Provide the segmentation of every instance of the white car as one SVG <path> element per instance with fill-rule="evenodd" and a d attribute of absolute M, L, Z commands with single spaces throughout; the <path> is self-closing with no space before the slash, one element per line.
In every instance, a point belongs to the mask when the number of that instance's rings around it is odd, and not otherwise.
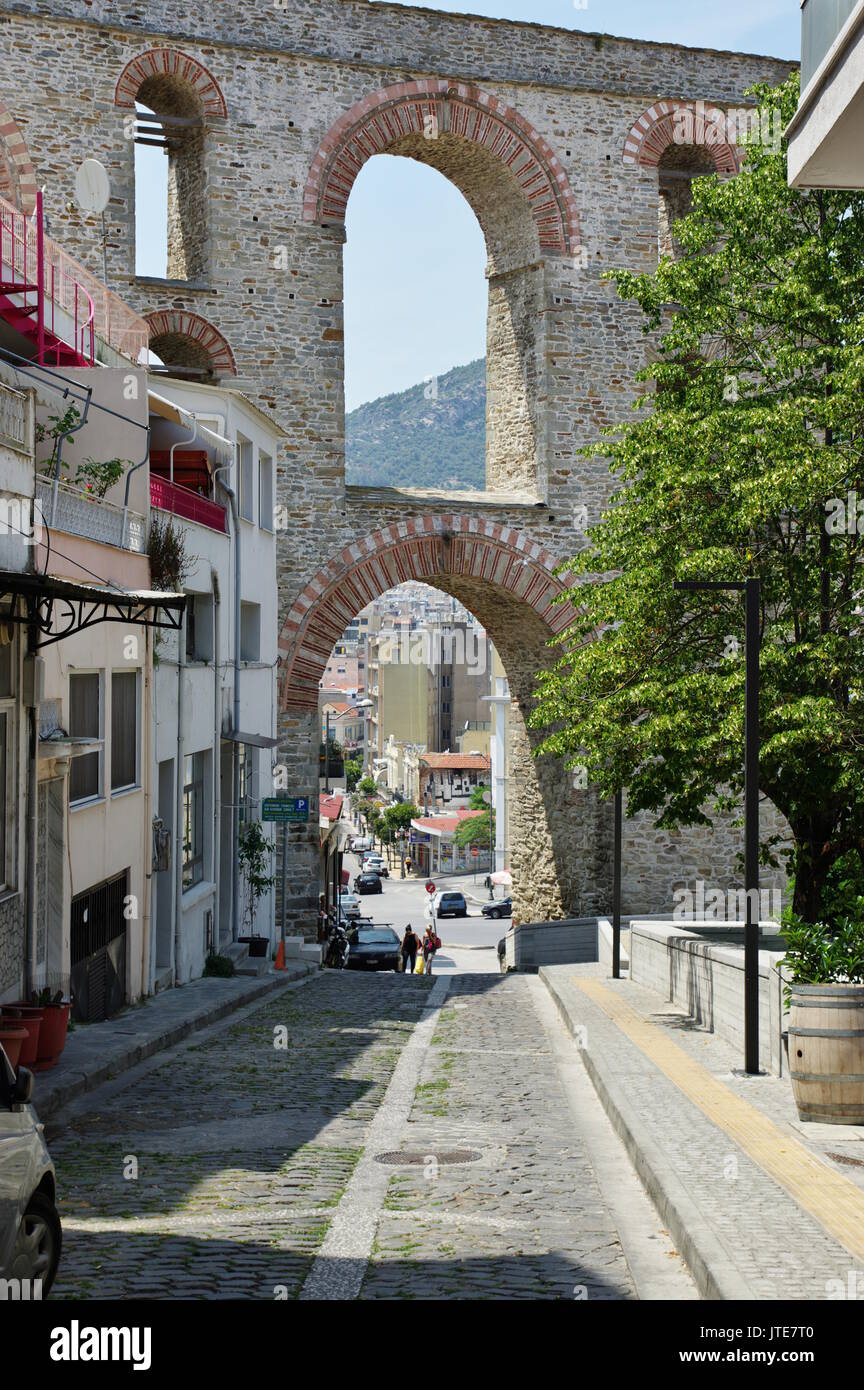
<path fill-rule="evenodd" d="M 42 1126 L 31 1103 L 33 1076 L 25 1067 L 19 1067 L 16 1075 L 0 1045 L 0 1278 L 5 1284 L 6 1297 L 31 1300 L 47 1296 L 55 1277 L 61 1253 L 62 1229 L 56 1206 L 55 1171 L 44 1139 Z"/>
<path fill-rule="evenodd" d="M 357 837 L 352 839 L 350 846 L 351 851 L 360 856 L 367 852 L 371 851 L 372 847 L 372 842 L 370 837 Z"/>
<path fill-rule="evenodd" d="M 361 910 L 361 902 L 358 895 L 350 892 L 342 892 L 340 895 L 340 909 L 341 915 L 348 919 L 358 917 Z"/>
<path fill-rule="evenodd" d="M 362 868 L 363 872 L 373 871 L 378 873 L 381 877 L 385 878 L 389 877 L 389 870 L 385 860 L 379 853 L 370 853 L 364 855 L 362 861 Z"/>

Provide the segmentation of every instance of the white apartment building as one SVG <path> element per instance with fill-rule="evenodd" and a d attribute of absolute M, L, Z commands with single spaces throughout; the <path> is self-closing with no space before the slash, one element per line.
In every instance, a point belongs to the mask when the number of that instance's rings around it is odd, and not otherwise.
<path fill-rule="evenodd" d="M 237 842 L 246 825 L 260 818 L 260 803 L 275 791 L 277 621 L 275 467 L 281 428 L 244 396 L 228 389 L 160 377 L 151 383 L 151 497 L 155 516 L 183 534 L 189 569 L 182 580 L 188 603 L 183 634 L 160 642 L 154 684 L 153 719 L 153 776 L 156 829 L 175 851 L 154 873 L 154 929 L 150 967 L 154 988 L 200 976 L 207 955 L 252 932 L 274 941 L 274 889 L 260 901 L 254 924 L 237 859 Z M 273 843 L 273 826 L 264 825 L 264 834 Z"/>

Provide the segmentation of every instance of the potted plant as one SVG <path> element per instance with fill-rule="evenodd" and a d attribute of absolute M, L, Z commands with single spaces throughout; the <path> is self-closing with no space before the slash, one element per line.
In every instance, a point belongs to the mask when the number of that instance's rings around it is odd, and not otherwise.
<path fill-rule="evenodd" d="M 0 1020 L 0 1043 L 13 1070 L 17 1070 L 20 1060 L 21 1049 L 28 1038 L 28 1032 L 22 1027 L 15 1026 L 14 1020 Z"/>
<path fill-rule="evenodd" d="M 62 989 L 53 993 L 47 986 L 38 997 L 38 1003 L 42 1010 L 42 1020 L 37 1058 L 32 1068 L 35 1072 L 48 1070 L 57 1064 L 64 1049 L 66 1041 L 71 1007 L 71 1000 L 64 999 Z"/>
<path fill-rule="evenodd" d="M 2 1024 L 26 1031 L 26 1040 L 21 1044 L 20 1063 L 32 1070 L 38 1055 L 39 1039 L 43 1013 L 42 1009 L 21 1004 L 1 1006 Z"/>
<path fill-rule="evenodd" d="M 804 1121 L 837 1124 L 864 1124 L 864 915 L 854 914 L 833 922 L 810 923 L 789 914 L 782 932 L 787 948 L 782 970 L 787 980 L 785 995 L 790 1012 L 788 1047 L 791 1080 L 799 1117 Z"/>
<path fill-rule="evenodd" d="M 250 821 L 241 828 L 238 845 L 238 859 L 241 876 L 245 885 L 245 919 L 248 923 L 248 934 L 237 939 L 248 946 L 250 957 L 266 958 L 270 936 L 263 936 L 254 931 L 258 903 L 272 886 L 275 878 L 266 872 L 272 851 L 272 845 L 265 835 L 259 821 Z"/>

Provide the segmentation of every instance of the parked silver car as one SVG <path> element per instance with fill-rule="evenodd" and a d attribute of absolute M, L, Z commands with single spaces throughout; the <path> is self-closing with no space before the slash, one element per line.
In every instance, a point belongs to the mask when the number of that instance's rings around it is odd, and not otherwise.
<path fill-rule="evenodd" d="M 55 1171 L 43 1135 L 43 1128 L 31 1103 L 33 1076 L 25 1067 L 19 1067 L 16 1075 L 0 1045 L 0 1300 L 46 1298 L 54 1281 L 61 1253 L 62 1229 L 56 1206 Z"/>

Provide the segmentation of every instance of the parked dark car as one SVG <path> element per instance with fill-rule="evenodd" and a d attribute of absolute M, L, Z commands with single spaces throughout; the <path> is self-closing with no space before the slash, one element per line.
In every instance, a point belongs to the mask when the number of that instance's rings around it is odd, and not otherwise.
<path fill-rule="evenodd" d="M 398 970 L 401 962 L 401 944 L 398 934 L 390 927 L 384 926 L 358 927 L 352 931 L 349 938 L 350 946 L 347 968 L 361 970 Z"/>
<path fill-rule="evenodd" d="M 456 891 L 446 891 L 439 893 L 435 907 L 436 916 L 440 918 L 450 915 L 456 917 L 468 917 L 467 903 L 463 893 Z"/>
<path fill-rule="evenodd" d="M 483 905 L 482 910 L 482 916 L 497 920 L 503 918 L 508 918 L 512 917 L 512 898 L 508 896 L 504 899 L 499 901 L 491 901 Z"/>
<path fill-rule="evenodd" d="M 383 887 L 380 876 L 376 873 L 371 871 L 359 874 L 355 880 L 355 890 L 359 895 L 378 894 L 382 893 Z"/>

